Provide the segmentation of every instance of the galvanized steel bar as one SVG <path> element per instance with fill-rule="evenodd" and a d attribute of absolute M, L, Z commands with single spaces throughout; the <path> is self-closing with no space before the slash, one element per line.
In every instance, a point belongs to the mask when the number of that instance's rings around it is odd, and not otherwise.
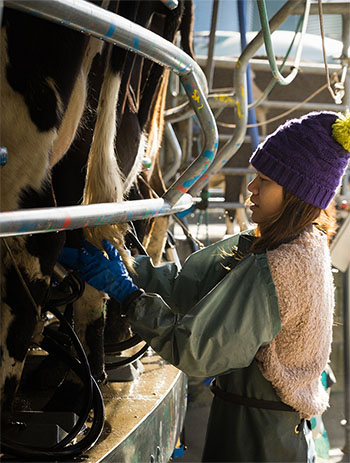
<path fill-rule="evenodd" d="M 189 191 L 190 194 L 195 195 L 207 184 L 211 176 L 218 172 L 226 163 L 238 150 L 244 139 L 247 126 L 247 105 L 246 78 L 246 70 L 249 60 L 256 52 L 263 43 L 263 34 L 261 30 L 252 41 L 247 46 L 238 60 L 233 72 L 234 94 L 234 98 L 237 116 L 235 120 L 236 126 L 235 132 L 231 138 L 219 152 L 216 156 L 214 161 L 206 172 Z M 303 0 L 293 0 L 286 3 L 274 16 L 270 22 L 270 30 L 275 31 Z"/>
<path fill-rule="evenodd" d="M 231 168 L 224 168 L 220 170 L 220 173 L 224 175 L 253 175 L 256 173 L 255 169 L 247 167 L 248 168 L 238 167 L 233 167 Z"/>
<path fill-rule="evenodd" d="M 177 8 L 178 4 L 178 0 L 160 0 L 165 6 L 171 10 Z"/>
<path fill-rule="evenodd" d="M 166 109 L 165 114 L 165 120 L 168 122 L 173 123 L 185 120 L 193 116 L 193 111 L 190 107 L 187 101 L 175 107 Z M 217 93 L 208 95 L 207 99 L 212 109 L 224 106 L 234 106 L 233 93 L 220 93 L 218 89 Z M 308 73 L 319 75 L 324 74 L 324 66 L 319 63 L 301 63 L 299 68 L 303 73 L 304 75 Z M 237 63 L 237 58 L 228 59 L 215 58 L 214 63 L 215 67 L 221 69 L 233 69 Z M 255 71 L 260 71 L 271 70 L 267 60 L 253 59 L 249 61 L 251 68 Z M 343 66 L 336 64 L 331 64 L 327 66 L 331 72 L 340 72 Z M 198 58 L 197 62 L 205 67 L 206 60 L 202 58 Z M 292 62 L 287 61 L 284 67 L 292 66 Z M 280 60 L 276 60 L 278 67 L 284 63 Z M 340 105 L 336 105 L 338 110 L 342 110 Z M 346 95 L 350 95 L 350 91 L 346 91 Z M 349 71 L 347 71 L 347 76 L 349 79 Z M 347 102 L 345 106 L 350 106 Z"/>
<path fill-rule="evenodd" d="M 324 73 L 324 64 L 320 63 L 306 62 L 301 62 L 299 68 L 304 73 L 312 73 L 320 75 Z M 229 59 L 225 57 L 215 57 L 214 62 L 216 68 L 221 69 L 231 69 L 233 70 L 236 65 L 239 58 L 234 57 Z M 269 71 L 270 67 L 269 63 L 267 59 L 252 58 L 249 62 L 253 70 L 260 71 Z M 337 72 L 342 69 L 340 64 L 334 64 L 330 63 L 328 67 L 330 71 Z M 205 66 L 206 60 L 207 59 L 200 56 L 197 59 L 197 63 L 202 66 Z M 293 61 L 289 60 L 284 64 L 286 68 L 293 65 Z M 283 60 L 277 59 L 276 61 L 278 66 L 282 64 Z"/>
<path fill-rule="evenodd" d="M 175 204 L 180 197 L 202 176 L 214 159 L 218 144 L 218 136 L 214 117 L 206 100 L 207 86 L 204 74 L 197 63 L 184 52 L 173 44 L 150 31 L 115 14 L 82 0 L 52 0 L 48 1 L 34 0 L 8 0 L 5 4 L 9 7 L 13 7 L 36 15 L 40 17 L 97 37 L 101 39 L 127 49 L 169 68 L 179 76 L 204 133 L 205 142 L 202 153 L 168 190 L 163 197 L 171 204 Z"/>
<path fill-rule="evenodd" d="M 331 2 L 327 1 L 328 2 L 323 2 L 323 8 L 324 14 L 338 14 L 340 15 L 344 13 L 348 7 L 348 0 L 344 1 L 334 1 L 332 0 Z M 318 15 L 319 13 L 317 2 L 315 4 L 314 1 L 311 5 L 310 12 L 311 15 Z M 295 8 L 293 15 L 294 14 L 299 14 L 297 15 L 303 14 L 303 7 L 304 6 L 300 5 Z"/>
<path fill-rule="evenodd" d="M 350 40 L 350 11 L 348 8 L 348 12 L 342 14 L 342 36 L 343 48 L 341 58 L 341 62 L 344 67 L 343 72 L 346 67 L 346 73 L 344 81 L 344 87 L 345 93 L 344 104 L 348 109 L 350 106 L 350 75 L 349 70 L 350 60 L 349 56 Z"/>
<path fill-rule="evenodd" d="M 308 110 L 317 110 L 321 111 L 324 110 L 343 111 L 347 110 L 345 105 L 339 105 L 332 103 L 323 103 L 311 102 L 309 103 L 304 103 L 302 106 L 303 109 Z M 278 101 L 269 100 L 264 102 L 259 106 L 262 107 L 272 109 L 290 109 L 295 107 L 300 102 L 292 101 Z"/>
<path fill-rule="evenodd" d="M 283 77 L 279 71 L 277 65 L 273 48 L 271 37 L 271 32 L 269 27 L 267 13 L 266 9 L 265 0 L 257 0 L 258 7 L 262 29 L 264 36 L 265 47 L 272 72 L 274 78 L 282 85 L 289 85 L 294 79 L 298 73 L 299 69 L 299 66 L 304 38 L 306 31 L 310 9 L 310 4 L 311 0 L 306 0 L 306 3 L 303 24 L 294 64 L 291 72 L 287 77 Z"/>
<path fill-rule="evenodd" d="M 213 65 L 214 52 L 216 36 L 216 29 L 217 25 L 218 13 L 220 2 L 220 0 L 214 0 L 212 7 L 212 13 L 210 33 L 209 37 L 208 54 L 206 66 L 205 70 L 205 74 L 207 78 L 209 91 L 209 93 L 212 89 L 214 74 L 214 63 Z"/>
<path fill-rule="evenodd" d="M 218 136 L 217 127 L 214 118 L 212 119 L 207 118 L 207 128 L 204 132 L 204 149 L 200 157 L 197 158 L 195 162 L 190 165 L 176 182 L 173 183 L 163 197 L 172 204 L 178 200 L 180 196 L 190 190 L 197 181 L 204 176 L 210 165 L 213 161 L 218 147 Z M 197 91 L 196 76 L 190 76 L 187 74 L 180 77 L 193 107 L 196 108 L 196 114 L 200 113 L 203 121 L 206 114 L 212 114 L 207 101 L 205 98 L 202 99 Z"/>
<path fill-rule="evenodd" d="M 176 174 L 181 164 L 182 156 L 182 152 L 181 147 L 177 138 L 174 130 L 172 126 L 168 121 L 164 125 L 164 134 L 168 149 L 167 151 L 172 154 L 166 157 L 167 161 L 164 167 L 165 172 L 163 175 L 163 179 L 166 185 Z M 170 162 L 168 161 L 170 157 Z"/>
<path fill-rule="evenodd" d="M 193 202 L 191 195 L 185 194 L 181 198 L 173 207 L 162 198 L 143 200 L 130 201 L 118 203 L 107 203 L 65 207 L 33 209 L 27 209 L 0 213 L 0 237 L 43 233 L 57 231 L 67 230 L 127 222 L 135 220 L 140 220 L 177 213 L 185 210 L 191 207 Z"/>
<path fill-rule="evenodd" d="M 210 209 L 223 209 L 227 210 L 236 209 L 242 209 L 246 207 L 244 203 L 219 201 L 209 201 L 207 207 Z"/>

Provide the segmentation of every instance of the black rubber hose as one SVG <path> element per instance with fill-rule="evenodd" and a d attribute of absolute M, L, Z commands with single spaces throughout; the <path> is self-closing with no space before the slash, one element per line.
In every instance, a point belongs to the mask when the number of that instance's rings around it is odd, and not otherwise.
<path fill-rule="evenodd" d="M 70 354 L 51 337 L 47 335 L 41 347 L 49 353 L 58 357 L 65 363 L 69 365 L 70 367 L 78 376 L 82 380 L 85 387 L 84 391 L 86 399 L 83 407 L 79 414 L 79 418 L 65 438 L 53 447 L 54 450 L 59 450 L 72 441 L 82 429 L 88 418 L 93 401 L 93 385 L 90 377 L 86 378 L 86 369 L 80 362 L 80 368 L 72 361 L 73 359 Z"/>
<path fill-rule="evenodd" d="M 67 286 L 67 282 L 72 289 L 72 293 L 67 295 L 59 298 L 51 298 L 49 302 L 50 306 L 54 306 L 57 307 L 71 303 L 77 300 L 83 295 L 85 287 L 85 283 L 76 272 L 72 272 L 57 286 L 58 290 L 60 286 Z"/>
<path fill-rule="evenodd" d="M 62 314 L 54 307 L 51 306 L 46 309 L 50 311 L 61 321 L 64 328 L 70 336 L 77 353 L 81 360 L 79 361 L 71 356 L 65 349 L 52 338 L 48 336 L 45 337 L 44 345 L 48 351 L 63 358 L 82 380 L 84 385 L 88 388 L 87 393 L 87 402 L 76 424 L 64 439 L 51 448 L 45 448 L 26 446 L 10 441 L 5 438 L 2 439 L 2 452 L 23 456 L 30 459 L 35 459 L 46 460 L 50 458 L 63 459 L 75 457 L 90 448 L 98 439 L 102 431 L 104 423 L 104 402 L 99 388 L 95 380 L 91 375 L 89 364 L 84 350 L 74 331 Z M 82 429 L 89 415 L 91 407 L 91 398 L 94 412 L 94 417 L 92 425 L 87 435 L 80 441 L 76 444 L 65 446 L 70 443 Z"/>
<path fill-rule="evenodd" d="M 148 256 L 148 254 L 146 250 L 137 236 L 135 229 L 132 223 L 133 231 L 129 230 L 126 235 L 126 241 L 130 243 L 130 245 L 133 245 L 139 252 L 139 254 Z"/>
<path fill-rule="evenodd" d="M 93 389 L 93 404 L 94 416 L 92 425 L 87 435 L 75 444 L 66 446 L 62 448 L 63 442 L 67 440 L 67 435 L 61 442 L 50 448 L 44 448 L 28 446 L 24 446 L 14 442 L 10 441 L 5 438 L 2 442 L 2 452 L 21 456 L 31 460 L 35 459 L 46 460 L 54 458 L 59 459 L 65 459 L 78 456 L 93 446 L 101 434 L 104 423 L 104 408 L 103 399 L 99 388 L 95 380 L 91 378 Z M 79 376 L 82 375 L 84 368 L 78 360 L 72 357 L 59 345 L 55 341 L 47 340 L 47 348 L 56 355 L 60 355 Z M 72 434 L 71 436 L 68 443 L 72 441 Z"/>
<path fill-rule="evenodd" d="M 146 344 L 136 353 L 134 355 L 122 360 L 118 362 L 105 363 L 105 368 L 107 371 L 110 370 L 115 369 L 119 367 L 124 366 L 130 363 L 131 363 L 141 357 L 144 353 L 149 348 L 149 344 Z"/>
<path fill-rule="evenodd" d="M 133 336 L 126 340 L 117 343 L 113 343 L 105 344 L 105 350 L 108 354 L 112 354 L 114 353 L 123 351 L 135 346 L 141 342 L 143 341 L 141 337 L 139 335 L 135 334 Z"/>
<path fill-rule="evenodd" d="M 93 423 L 89 431 L 88 435 L 84 437 L 81 441 L 73 445 L 78 448 L 81 447 L 81 452 L 85 451 L 93 445 L 101 434 L 104 423 L 104 405 L 102 396 L 99 388 L 92 375 L 90 378 L 92 385 L 92 408 L 94 411 L 94 418 Z M 84 375 L 84 366 L 76 359 L 72 357 L 59 345 L 54 340 L 50 347 L 50 352 L 60 356 L 72 369 L 80 378 Z M 64 439 L 54 446 L 52 450 L 56 451 L 61 450 L 61 448 L 70 443 L 82 428 L 88 418 L 91 406 L 84 406 L 84 412 L 85 418 L 79 427 L 80 416 L 76 424 Z M 74 429 L 76 427 L 79 428 L 77 433 Z"/>

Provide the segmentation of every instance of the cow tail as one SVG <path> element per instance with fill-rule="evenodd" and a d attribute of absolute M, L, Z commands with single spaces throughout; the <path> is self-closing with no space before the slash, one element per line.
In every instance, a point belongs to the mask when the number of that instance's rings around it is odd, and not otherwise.
<path fill-rule="evenodd" d="M 123 176 L 117 162 L 115 147 L 116 128 L 117 124 L 116 119 L 116 108 L 118 101 L 121 79 L 121 72 L 117 72 L 111 68 L 111 47 L 109 59 L 100 93 L 98 105 L 96 122 L 88 160 L 86 182 L 83 197 L 83 204 L 118 202 L 123 201 Z M 117 248 L 129 269 L 132 269 L 132 260 L 124 248 L 124 235 L 127 229 L 126 224 L 117 224 L 113 225 L 102 225 L 98 227 L 84 229 L 85 238 L 91 242 L 100 249 L 103 249 L 102 240 L 107 239 Z"/>

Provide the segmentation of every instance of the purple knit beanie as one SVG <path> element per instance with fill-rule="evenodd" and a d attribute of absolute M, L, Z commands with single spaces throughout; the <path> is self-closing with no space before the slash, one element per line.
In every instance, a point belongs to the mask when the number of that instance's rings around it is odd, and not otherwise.
<path fill-rule="evenodd" d="M 349 150 L 350 136 L 350 116 L 343 117 L 342 134 L 340 138 L 335 136 L 334 123 L 339 121 L 338 113 L 327 111 L 312 112 L 297 119 L 293 119 L 280 126 L 276 131 L 265 139 L 258 147 L 250 159 L 251 163 L 255 169 L 273 180 L 295 196 L 315 206 L 326 209 L 335 194 L 348 163 L 350 156 Z M 343 139 L 347 140 L 343 144 Z"/>

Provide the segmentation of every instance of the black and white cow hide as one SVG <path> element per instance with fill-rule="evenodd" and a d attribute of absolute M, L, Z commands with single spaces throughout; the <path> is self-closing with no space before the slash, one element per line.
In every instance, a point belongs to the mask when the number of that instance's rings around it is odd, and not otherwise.
<path fill-rule="evenodd" d="M 122 130 L 122 122 L 117 120 L 116 107 L 126 107 L 133 67 L 144 76 L 144 91 L 139 108 L 139 129 L 135 137 L 139 140 L 136 151 L 126 153 L 126 158 L 137 157 L 152 111 L 163 73 L 162 69 L 152 65 L 135 65 L 135 60 L 143 60 L 117 47 L 103 45 L 102 41 L 8 8 L 4 8 L 1 34 L 1 145 L 8 147 L 9 161 L 1 170 L 1 210 L 56 206 L 54 188 L 60 205 L 70 204 L 87 203 L 121 201 L 125 192 L 120 169 L 116 161 L 114 140 L 118 126 L 117 141 L 122 133 L 130 135 L 127 126 Z M 2 420 L 5 424 L 9 418 L 20 379 L 24 361 L 43 308 L 48 298 L 52 271 L 65 240 L 63 233 L 49 233 L 8 238 L 1 241 L 1 380 Z M 94 376 L 99 379 L 104 379 L 103 356 L 103 335 L 105 295 L 87 285 L 84 297 L 74 305 L 75 328 L 86 349 Z M 96 1 L 95 3 L 148 27 L 155 9 L 173 24 L 179 23 L 181 14 L 171 12 L 160 2 L 136 2 Z M 65 203 L 60 194 L 57 181 L 51 182 L 52 169 L 70 149 L 74 151 L 85 138 L 90 149 L 79 154 L 84 166 L 88 157 L 87 179 L 81 180 L 81 172 L 70 178 L 69 166 L 64 167 L 63 188 L 69 193 L 72 189 L 73 200 Z M 107 227 L 103 226 L 84 231 L 85 237 L 99 247 L 103 238 L 107 238 L 118 248 L 127 264 L 132 265 L 124 248 L 125 227 L 117 226 Z M 89 100 L 87 113 L 86 97 L 95 95 L 96 106 Z M 89 111 L 95 120 L 93 129 L 86 115 Z M 81 187 L 79 197 L 75 197 L 77 184 Z M 90 73 L 94 61 L 95 80 Z M 118 147 L 118 158 L 122 158 L 122 149 Z M 72 144 L 78 130 L 79 137 Z M 57 167 L 64 166 L 64 159 Z"/>
<path fill-rule="evenodd" d="M 87 79 L 93 58 L 102 51 L 103 42 L 64 27 L 15 10 L 4 8 L 1 35 L 1 145 L 8 149 L 9 157 L 8 162 L 1 170 L 1 210 L 11 210 L 36 207 L 56 206 L 50 180 L 50 169 L 68 150 L 76 134 L 85 106 L 87 91 Z M 64 234 L 50 233 L 50 234 L 8 238 L 1 241 L 1 300 L 1 380 L 2 422 L 8 420 L 20 379 L 24 361 L 42 309 L 48 297 L 51 273 L 64 242 Z M 97 5 L 117 9 L 118 2 L 97 1 Z"/>

